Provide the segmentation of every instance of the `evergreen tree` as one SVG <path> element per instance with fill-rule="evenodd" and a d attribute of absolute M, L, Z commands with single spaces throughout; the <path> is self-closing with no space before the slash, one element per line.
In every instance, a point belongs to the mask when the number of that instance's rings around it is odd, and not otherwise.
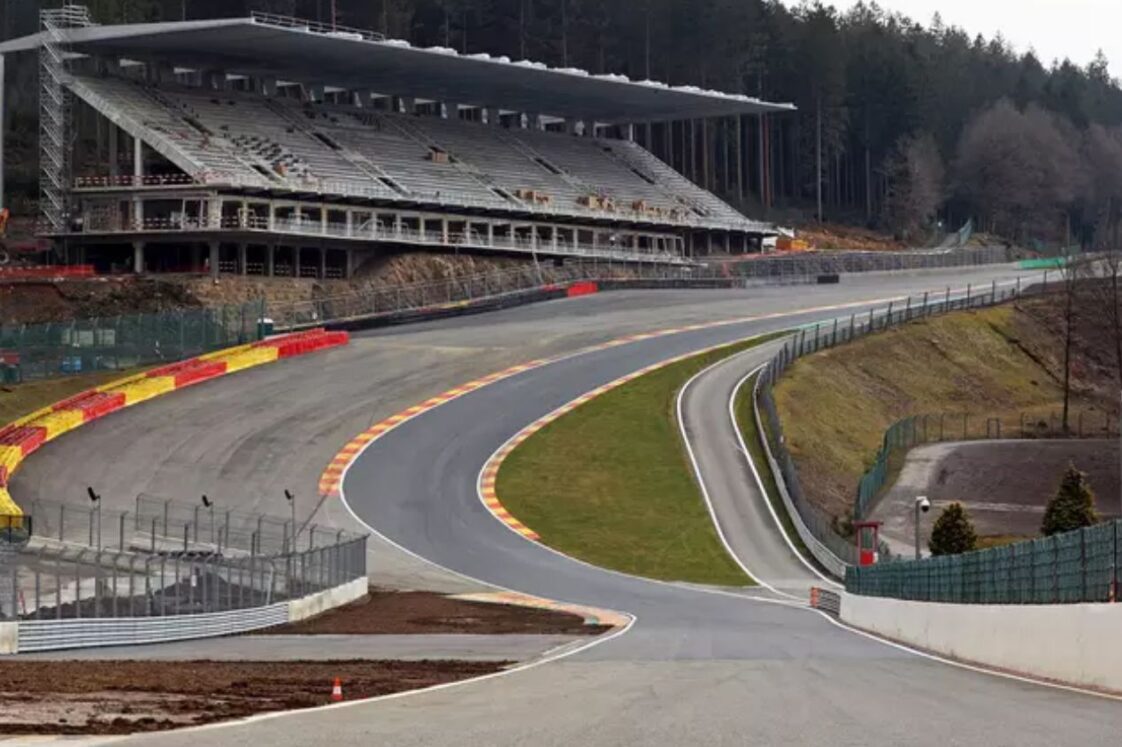
<path fill-rule="evenodd" d="M 1049 503 L 1046 509 L 1041 528 L 1042 533 L 1047 536 L 1082 528 L 1098 523 L 1099 517 L 1095 509 L 1095 496 L 1083 473 L 1070 464 L 1064 474 L 1057 494 Z"/>
<path fill-rule="evenodd" d="M 935 522 L 928 545 L 932 555 L 947 555 L 964 553 L 975 549 L 977 539 L 974 527 L 968 514 L 960 503 L 956 502 L 946 507 Z"/>

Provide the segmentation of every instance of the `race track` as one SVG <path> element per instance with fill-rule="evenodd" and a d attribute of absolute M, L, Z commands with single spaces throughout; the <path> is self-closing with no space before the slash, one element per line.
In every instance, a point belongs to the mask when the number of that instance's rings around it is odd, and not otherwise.
<path fill-rule="evenodd" d="M 242 374 L 104 420 L 47 448 L 18 476 L 14 494 L 72 487 L 85 461 L 124 496 L 152 484 L 189 491 L 194 478 L 224 500 L 271 507 L 271 491 L 289 480 L 312 484 L 336 448 L 374 421 L 459 383 L 517 361 L 569 352 L 622 334 L 721 319 L 744 320 L 569 356 L 473 392 L 420 415 L 375 441 L 347 473 L 343 488 L 349 509 L 388 540 L 453 571 L 485 582 L 556 599 L 625 611 L 637 617 L 630 630 L 567 658 L 517 673 L 399 698 L 138 739 L 148 745 L 242 744 L 303 745 L 328 739 L 337 744 L 440 745 L 931 744 L 1108 744 L 1122 730 L 1122 703 L 987 675 L 935 662 L 843 629 L 817 613 L 792 606 L 765 590 L 727 591 L 658 583 L 596 569 L 525 540 L 494 519 L 478 500 L 477 475 L 492 453 L 524 425 L 592 389 L 652 363 L 726 341 L 861 310 L 861 303 L 898 294 L 1013 277 L 1008 269 L 990 268 L 949 276 L 928 274 L 848 278 L 840 286 L 612 294 L 363 335 L 349 349 Z M 732 547 L 762 580 L 799 591 L 807 577 L 781 549 L 750 556 L 759 547 L 741 536 L 760 516 L 739 506 L 735 483 L 743 471 L 720 437 L 695 440 L 705 475 L 713 474 L 714 509 L 722 528 L 737 535 Z M 758 349 L 696 381 L 688 426 L 695 431 L 708 417 L 727 419 L 729 387 L 767 354 Z M 370 573 L 452 581 L 450 576 L 380 542 Z M 332 505 L 324 515 L 341 520 L 342 507 Z"/>

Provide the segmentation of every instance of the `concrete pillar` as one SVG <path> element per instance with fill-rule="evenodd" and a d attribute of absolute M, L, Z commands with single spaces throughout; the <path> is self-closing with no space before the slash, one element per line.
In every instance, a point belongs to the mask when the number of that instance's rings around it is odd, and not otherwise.
<path fill-rule="evenodd" d="M 114 178 L 119 177 L 119 130 L 116 124 L 106 118 L 105 122 L 107 129 L 108 145 L 109 175 Z"/>
<path fill-rule="evenodd" d="M 350 280 L 353 276 L 355 267 L 355 254 L 353 249 L 347 248 L 345 252 L 346 259 L 345 264 L 345 277 Z"/>
<path fill-rule="evenodd" d="M 576 135 L 578 132 L 578 120 L 571 118 L 565 118 L 565 133 L 572 135 Z"/>
<path fill-rule="evenodd" d="M 306 88 L 309 99 L 314 102 L 320 103 L 324 102 L 325 88 L 323 84 L 312 84 Z"/>
<path fill-rule="evenodd" d="M 319 249 L 320 260 L 319 271 L 319 279 L 326 279 L 326 265 L 327 249 L 322 246 Z"/>
<path fill-rule="evenodd" d="M 368 89 L 358 89 L 351 92 L 351 105 L 361 108 L 372 108 L 372 92 Z"/>
<path fill-rule="evenodd" d="M 534 130 L 540 130 L 544 129 L 542 122 L 542 116 L 538 113 L 534 113 L 527 115 L 528 128 Z"/>
<path fill-rule="evenodd" d="M 486 121 L 487 125 L 497 126 L 501 126 L 501 110 L 497 107 L 488 107 L 485 109 Z"/>
<path fill-rule="evenodd" d="M 259 81 L 260 90 L 263 95 L 269 97 L 275 97 L 277 92 L 277 82 L 275 77 L 262 77 Z"/>
<path fill-rule="evenodd" d="M 633 123 L 622 125 L 623 133 L 623 139 L 629 142 L 634 142 L 635 138 L 635 127 Z M 648 132 L 649 130 L 649 124 L 648 126 Z"/>
<path fill-rule="evenodd" d="M 491 222 L 487 222 L 487 246 L 494 246 L 494 231 L 495 225 Z"/>
<path fill-rule="evenodd" d="M 141 241 L 134 241 L 133 244 L 134 253 L 133 264 L 133 272 L 136 274 L 142 274 L 145 270 L 145 242 Z"/>
<path fill-rule="evenodd" d="M 415 113 L 416 108 L 415 97 L 400 97 L 400 113 L 409 114 Z"/>
<path fill-rule="evenodd" d="M 445 246 L 449 244 L 449 223 L 447 217 L 441 219 L 442 242 Z"/>
<path fill-rule="evenodd" d="M 301 247 L 296 245 L 293 249 L 293 255 L 294 259 L 293 264 L 293 277 L 297 278 L 301 278 Z"/>
<path fill-rule="evenodd" d="M 270 277 L 274 277 L 275 259 L 275 253 L 276 247 L 273 243 L 266 246 L 266 269 L 265 267 L 266 276 Z"/>
<path fill-rule="evenodd" d="M 238 273 L 243 276 L 247 275 L 247 244 L 243 242 L 237 245 L 237 249 L 238 255 L 237 259 L 238 265 Z"/>
<path fill-rule="evenodd" d="M 744 178 L 745 172 L 744 165 L 743 138 L 743 116 L 737 115 L 736 119 L 735 134 L 736 144 L 735 153 L 736 165 L 735 176 L 737 184 L 737 193 L 739 201 L 743 201 L 745 195 L 744 184 Z"/>
<path fill-rule="evenodd" d="M 219 267 L 220 259 L 220 245 L 218 241 L 209 241 L 209 270 L 211 278 L 218 278 L 220 271 Z"/>
<path fill-rule="evenodd" d="M 138 138 L 133 138 L 133 182 L 134 186 L 138 186 L 142 183 L 144 174 L 143 163 L 143 142 Z M 144 216 L 143 209 L 143 203 L 140 197 L 138 196 L 134 198 L 134 218 L 135 224 L 139 227 L 143 227 Z"/>

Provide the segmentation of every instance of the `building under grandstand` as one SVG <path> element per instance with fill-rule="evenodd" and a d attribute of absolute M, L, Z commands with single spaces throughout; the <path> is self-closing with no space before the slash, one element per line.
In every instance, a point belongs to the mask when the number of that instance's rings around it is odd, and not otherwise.
<path fill-rule="evenodd" d="M 772 228 L 749 219 L 651 153 L 689 147 L 667 123 L 760 115 L 792 108 L 740 96 L 567 69 L 437 48 L 422 49 L 369 32 L 268 15 L 205 21 L 98 26 L 81 5 L 43 12 L 42 32 L 0 44 L 0 78 L 5 54 L 36 51 L 39 55 L 41 231 L 69 261 L 143 271 L 201 271 L 296 277 L 348 277 L 368 255 L 407 248 L 635 261 L 684 262 L 698 254 L 758 251 Z"/>

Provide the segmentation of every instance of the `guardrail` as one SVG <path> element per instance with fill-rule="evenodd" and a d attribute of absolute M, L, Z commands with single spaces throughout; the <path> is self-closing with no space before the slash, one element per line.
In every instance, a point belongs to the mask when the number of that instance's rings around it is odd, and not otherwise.
<path fill-rule="evenodd" d="M 1064 430 L 1062 418 L 1055 413 L 1020 413 L 1018 419 L 1010 420 L 1002 417 L 972 416 L 967 412 L 932 415 L 918 415 L 906 417 L 894 423 L 886 430 L 872 466 L 862 475 L 858 485 L 854 515 L 863 519 L 874 506 L 894 467 L 899 464 L 901 456 L 914 447 L 926 444 L 946 442 L 995 439 L 1072 438 L 1111 438 L 1119 435 L 1119 423 L 1117 413 L 1079 410 L 1070 416 L 1068 431 Z"/>
<path fill-rule="evenodd" d="M 758 423 L 778 487 L 798 532 L 816 559 L 825 567 L 837 575 L 857 561 L 855 545 L 848 536 L 846 517 L 829 516 L 808 500 L 800 484 L 797 466 L 787 446 L 772 391 L 775 382 L 799 358 L 919 319 L 952 311 L 992 306 L 1023 295 L 1019 279 L 1015 288 L 1002 289 L 994 282 L 980 292 L 970 287 L 963 293 L 953 293 L 949 287 L 941 294 L 924 293 L 921 297 L 907 297 L 885 307 L 805 327 L 786 341 L 780 352 L 759 372 L 755 392 Z M 882 544 L 882 556 L 887 557 L 887 547 Z"/>
<path fill-rule="evenodd" d="M 985 604 L 1046 604 L 1119 601 L 1119 583 L 1122 578 L 1122 519 L 1074 531 L 989 549 L 916 560 L 903 560 L 847 569 L 845 580 L 847 592 L 861 595 L 934 602 Z"/>

